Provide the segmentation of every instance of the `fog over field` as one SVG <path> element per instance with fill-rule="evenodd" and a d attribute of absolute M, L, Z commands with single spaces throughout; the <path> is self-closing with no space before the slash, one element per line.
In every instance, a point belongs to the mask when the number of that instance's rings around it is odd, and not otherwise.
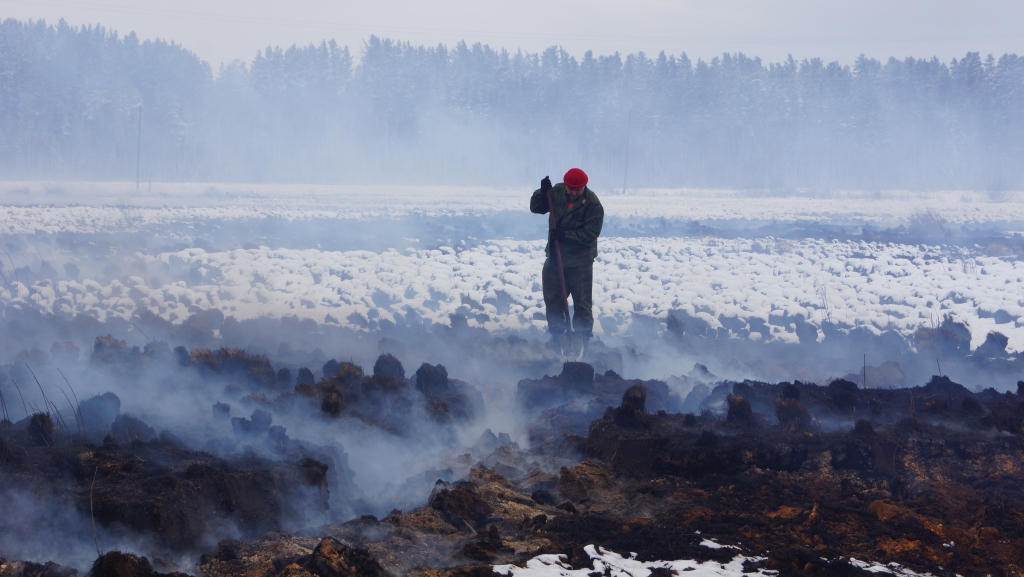
<path fill-rule="evenodd" d="M 540 177 L 580 165 L 607 191 L 644 187 L 716 187 L 770 190 L 984 190 L 999 194 L 1024 187 L 1024 88 L 1024 60 L 1014 54 L 967 53 L 949 60 L 930 57 L 857 58 L 850 65 L 814 58 L 767 61 L 740 52 L 693 60 L 684 52 L 571 54 L 555 45 L 538 53 L 467 43 L 422 45 L 373 36 L 357 48 L 326 41 L 305 45 L 271 47 L 215 70 L 183 45 L 116 33 L 101 26 L 84 27 L 7 19 L 0 26 L 0 69 L 9 80 L 0 87 L 0 172 L 5 180 L 102 180 L 185 181 L 504 186 L 535 186 Z"/>
<path fill-rule="evenodd" d="M 101 547 L 152 556 L 161 569 L 199 573 L 200 565 L 243 558 L 221 540 L 321 538 L 328 527 L 406 517 L 482 469 L 513 479 L 544 475 L 544 490 L 572 494 L 562 478 L 586 458 L 588 425 L 631 406 L 626 393 L 645 381 L 640 418 L 684 419 L 700 444 L 734 421 L 738 396 L 784 382 L 791 407 L 803 390 L 898 392 L 936 382 L 972 426 L 1001 427 L 977 415 L 1010 399 L 1024 372 L 1024 57 L 970 52 L 948 61 L 926 55 L 882 60 L 862 55 L 847 65 L 815 58 L 766 61 L 740 52 L 693 60 L 686 53 L 572 54 L 557 45 L 535 53 L 474 43 L 418 44 L 371 35 L 359 48 L 332 42 L 262 49 L 253 59 L 214 67 L 181 44 L 88 26 L 6 19 L 0 23 L 0 464 L 12 484 L 1 487 L 0 542 L 0 558 L 67 564 L 86 572 Z M 574 165 L 585 169 L 606 213 L 594 268 L 594 338 L 583 368 L 565 363 L 547 330 L 541 283 L 548 218 L 529 212 L 529 198 L 546 174 L 556 182 Z M 767 558 L 705 535 L 694 547 L 736 549 L 733 562 L 636 558 L 583 543 L 573 551 L 613 574 L 659 569 L 732 576 Z M 186 476 L 197 493 L 267 478 L 256 508 L 217 492 L 217 508 L 183 521 L 132 512 L 159 510 L 143 493 L 183 496 Z M 822 394 L 823 411 L 804 420 L 803 439 L 849 434 L 857 420 L 857 398 L 841 407 Z M 593 574 L 550 554 L 494 571 L 522 576 Z M 531 387 L 571 381 L 573 369 L 587 373 L 584 393 L 549 392 L 530 401 Z M 499 529 L 457 517 L 447 535 L 486 540 Z M 843 562 L 863 570 L 915 575 L 913 570 L 850 558 Z M 897 422 L 894 403 L 869 406 L 885 427 Z M 93 512 L 90 473 L 104 503 L 136 503 Z M 548 520 L 515 512 L 516 532 Z M 530 488 L 517 506 L 555 498 Z M 438 544 L 445 568 L 466 560 Z M 593 504 L 577 498 L 559 511 L 574 515 Z M 757 425 L 784 427 L 778 412 Z M 912 392 L 905 417 L 917 424 Z M 600 380 L 616 393 L 585 388 Z M 910 484 L 898 477 L 890 497 Z"/>

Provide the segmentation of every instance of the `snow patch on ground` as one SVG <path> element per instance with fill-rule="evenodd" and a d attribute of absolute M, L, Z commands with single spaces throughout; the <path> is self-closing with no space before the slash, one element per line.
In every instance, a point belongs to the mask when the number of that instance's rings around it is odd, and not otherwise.
<path fill-rule="evenodd" d="M 701 562 L 690 560 L 642 562 L 634 559 L 635 555 L 628 557 L 588 544 L 584 549 L 593 561 L 594 569 L 575 569 L 566 564 L 564 555 L 541 555 L 528 561 L 525 568 L 512 565 L 497 565 L 493 568 L 496 573 L 509 577 L 586 577 L 595 572 L 612 577 L 645 577 L 651 574 L 651 569 L 661 568 L 696 577 L 728 577 L 746 575 L 776 575 L 774 571 L 757 570 L 753 573 L 743 573 L 743 564 L 747 561 L 757 561 L 761 558 L 746 557 L 738 555 L 726 564 L 711 561 Z"/>
<path fill-rule="evenodd" d="M 877 563 L 870 563 L 853 558 L 847 559 L 850 565 L 869 572 L 900 577 L 929 577 L 933 574 L 929 572 L 923 574 L 915 572 L 897 563 L 891 563 L 884 565 Z M 961 577 L 958 573 L 956 577 Z"/>
<path fill-rule="evenodd" d="M 905 334 L 938 323 L 946 313 L 969 324 L 976 348 L 991 329 L 1009 336 L 1009 349 L 1024 350 L 1024 262 L 994 257 L 960 259 L 938 247 L 813 240 L 673 238 L 609 238 L 600 240 L 600 255 L 595 264 L 594 307 L 598 333 L 624 334 L 637 314 L 662 319 L 675 309 L 705 321 L 710 330 L 736 337 L 797 342 L 795 327 L 800 319 L 820 326 L 825 320 L 876 332 L 892 329 Z M 29 286 L 12 281 L 0 291 L 0 305 L 34 308 L 59 315 L 89 314 L 102 321 L 111 315 L 127 319 L 143 308 L 172 322 L 181 322 L 194 312 L 214 308 L 239 319 L 289 315 L 362 328 L 382 322 L 427 322 L 447 324 L 452 314 L 463 314 L 471 325 L 493 330 L 546 327 L 539 272 L 544 258 L 542 241 L 491 241 L 466 250 L 334 251 L 259 248 L 212 252 L 196 249 L 153 255 L 136 254 L 152 270 L 171 270 L 172 282 L 157 285 L 137 275 L 109 281 L 41 281 Z"/>
<path fill-rule="evenodd" d="M 626 557 L 593 545 L 588 545 L 583 548 L 593 561 L 593 569 L 581 568 L 576 570 L 567 564 L 564 555 L 551 554 L 538 556 L 528 561 L 525 567 L 513 565 L 496 565 L 492 567 L 496 573 L 509 577 L 586 577 L 595 573 L 613 577 L 646 577 L 652 574 L 652 569 L 664 569 L 678 575 L 688 575 L 694 577 L 739 577 L 747 575 L 758 575 L 763 576 L 778 575 L 777 571 L 760 569 L 750 572 L 744 572 L 744 563 L 762 561 L 764 557 L 750 557 L 738 555 L 726 563 L 711 561 L 701 562 L 693 560 L 658 561 L 643 562 L 635 560 L 635 554 Z M 869 572 L 902 577 L 930 577 L 931 573 L 916 573 L 896 563 L 885 565 L 848 559 L 849 564 Z M 701 545 L 714 548 L 734 547 L 721 545 L 711 540 L 704 540 Z"/>
<path fill-rule="evenodd" d="M 723 545 L 718 543 L 713 540 L 709 539 L 703 539 L 700 544 L 701 546 L 713 549 L 735 549 L 739 550 L 741 548 L 731 545 Z"/>

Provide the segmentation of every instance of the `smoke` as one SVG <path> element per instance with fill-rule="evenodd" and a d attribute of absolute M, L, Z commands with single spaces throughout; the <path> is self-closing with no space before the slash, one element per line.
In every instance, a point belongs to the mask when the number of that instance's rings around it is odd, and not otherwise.
<path fill-rule="evenodd" d="M 217 474 L 259 480 L 260 500 L 234 494 L 201 510 L 180 507 L 187 529 L 174 544 L 145 523 L 104 511 L 96 528 L 101 549 L 116 548 L 166 560 L 166 566 L 195 572 L 195 556 L 225 538 L 248 538 L 273 529 L 301 532 L 365 514 L 382 515 L 423 505 L 437 481 L 456 482 L 479 462 L 495 464 L 495 438 L 514 449 L 523 466 L 554 467 L 527 456 L 539 416 L 517 399 L 518 382 L 561 373 L 562 361 L 546 330 L 539 282 L 545 222 L 524 210 L 529 190 L 369 186 L 344 189 L 291 185 L 164 185 L 133 195 L 127 185 L 85 183 L 5 185 L 4 227 L 0 232 L 0 388 L 6 417 L 0 477 L 24 481 L 38 463 L 24 435 L 31 413 L 52 411 L 64 477 L 53 473 L 42 491 L 11 485 L 0 495 L 2 555 L 87 568 L 93 558 L 92 517 L 83 506 L 91 463 L 107 504 L 117 492 L 112 475 L 135 457 L 155 468 L 149 480 L 189 476 L 200 503 Z M 709 418 L 728 418 L 731 396 L 744 381 L 821 383 L 842 379 L 862 386 L 898 388 L 925 384 L 937 373 L 966 386 L 1011 390 L 1021 369 L 1023 308 L 1006 288 L 1022 282 L 1010 256 L 1024 253 L 1018 230 L 1024 214 L 1015 199 L 912 195 L 902 200 L 851 193 L 759 197 L 749 192 L 649 191 L 643 194 L 609 195 L 596 291 L 599 330 L 586 358 L 599 376 L 664 380 L 664 407 Z M 442 181 L 462 181 L 461 164 L 424 152 L 443 149 L 447 137 L 461 143 L 441 155 L 473 157 L 471 150 L 505 149 L 474 170 L 495 170 L 508 183 L 517 152 L 533 142 L 515 131 L 504 137 L 484 120 L 438 114 L 436 101 L 422 101 L 414 124 L 398 108 L 387 111 L 390 139 L 367 142 L 371 181 L 412 181 L 425 172 Z M 590 398 L 579 398 L 561 412 L 581 421 L 604 411 Z M 448 378 L 436 389 L 414 376 L 425 363 Z M 548 141 L 534 160 L 570 164 Z M 374 374 L 383 353 L 402 362 L 402 378 L 394 366 Z M 264 519 L 239 513 L 255 501 L 273 514 Z M 394 173 L 388 156 L 415 161 Z M 816 427 L 846 426 L 822 415 Z M 302 173 L 316 181 L 318 158 Z M 277 175 L 281 165 L 268 165 L 260 178 Z M 341 364 L 359 378 L 337 378 Z M 56 206 L 30 205 L 40 198 L 62 202 Z M 236 503 L 234 512 L 216 509 L 219 502 Z M 883 208 L 850 208 L 887 201 Z M 774 407 L 753 407 L 770 418 Z M 927 201 L 943 209 L 921 211 Z"/>
<path fill-rule="evenodd" d="M 252 62 L 214 71 L 178 45 L 130 42 L 104 32 L 6 22 L 0 24 L 0 36 L 33 48 L 1 55 L 13 66 L 42 72 L 73 57 L 69 45 L 110 62 L 138 62 L 136 49 L 162 56 L 172 69 L 141 83 L 138 70 L 89 70 L 41 90 L 30 78 L 11 88 L 28 111 L 0 127 L 0 148 L 23 151 L 0 158 L 0 176 L 70 180 L 0 183 L 0 534 L 0 556 L 88 568 L 98 547 L 148 555 L 160 571 L 198 572 L 197 559 L 224 538 L 253 538 L 275 529 L 309 534 L 326 525 L 423 505 L 437 482 L 464 479 L 474 465 L 550 469 L 575 458 L 574 445 L 537 458 L 530 434 L 566 416 L 582 427 L 605 410 L 594 396 L 547 399 L 528 409 L 518 396 L 520 380 L 561 374 L 563 362 L 546 329 L 540 279 L 546 221 L 525 210 L 532 182 L 583 165 L 607 207 L 595 293 L 599 327 L 585 360 L 607 379 L 657 379 L 659 406 L 705 419 L 774 416 L 775 404 L 736 400 L 763 382 L 833 383 L 838 396 L 851 386 L 897 388 L 922 385 L 938 374 L 971 388 L 1012 389 L 1024 366 L 1024 305 L 1017 300 L 1024 205 L 1011 189 L 1022 184 L 1019 97 L 1000 93 L 1022 69 L 1016 55 L 983 66 L 976 54 L 950 64 L 866 60 L 824 76 L 818 61 L 767 66 L 742 54 L 694 64 L 685 56 L 570 57 L 560 50 L 514 55 L 479 46 L 425 48 L 373 38 L 359 61 L 335 44 L 263 52 Z M 33 414 L 47 414 L 55 430 L 37 442 L 28 432 Z M 892 188 L 970 187 L 988 192 L 880 192 Z M 733 186 L 739 190 L 636 190 L 637 186 Z M 933 72 L 926 91 L 906 69 L 926 66 Z M 87 88 L 103 106 L 85 111 L 75 104 Z M 829 430 L 849 423 L 820 413 L 814 426 Z M 140 183 L 73 182 L 82 178 L 128 180 L 140 170 Z M 41 129 L 32 119 L 63 119 L 61 126 Z M 241 181 L 234 184 L 167 183 L 162 180 Z M 792 421 L 806 427 L 806 416 L 790 403 Z M 60 45 L 53 58 L 34 50 Z"/>
<path fill-rule="evenodd" d="M 198 558 L 189 552 L 169 550 L 154 542 L 150 535 L 133 531 L 122 526 L 96 525 L 94 541 L 92 520 L 87 512 L 80 511 L 72 505 L 59 493 L 40 493 L 27 490 L 5 489 L 0 494 L 0 506 L 5 513 L 0 519 L 0 539 L 3 543 L 2 555 L 6 558 L 44 563 L 52 561 L 58 564 L 72 567 L 85 574 L 97 557 L 96 551 L 97 543 L 101 551 L 117 550 L 147 556 L 166 571 L 171 569 L 198 574 Z M 216 527 L 217 539 L 237 538 L 241 535 L 235 527 L 227 524 Z M 202 544 L 207 547 L 216 546 L 216 540 Z"/>
<path fill-rule="evenodd" d="M 285 527 L 297 530 L 368 513 L 383 516 L 393 508 L 407 510 L 423 503 L 437 479 L 452 481 L 468 474 L 469 467 L 485 456 L 471 447 L 484 428 L 508 433 L 525 447 L 525 424 L 530 417 L 516 405 L 514 380 L 500 380 L 500 376 L 556 374 L 557 364 L 536 335 L 515 339 L 466 328 L 432 328 L 392 330 L 387 337 L 354 332 L 342 344 L 352 353 L 345 358 L 367 367 L 382 349 L 401 352 L 407 368 L 421 358 L 445 361 L 453 376 L 476 382 L 486 404 L 482 417 L 457 428 L 454 436 L 414 412 L 403 415 L 416 434 L 398 435 L 354 418 L 318 419 L 306 408 L 240 403 L 239 375 L 211 374 L 196 366 L 184 366 L 171 354 L 145 361 L 134 369 L 123 357 L 112 363 L 82 359 L 63 363 L 62 371 L 87 407 L 94 395 L 113 391 L 120 399 L 120 414 L 131 414 L 155 429 L 161 438 L 228 458 L 246 452 L 280 458 L 272 438 L 239 433 L 229 420 L 213 411 L 213 403 L 230 403 L 230 416 L 256 419 L 255 411 L 266 410 L 271 416 L 270 426 L 284 426 L 289 439 L 316 446 L 321 454 L 332 454 L 335 475 L 341 462 L 352 472 L 353 490 L 340 500 L 344 481 L 334 481 L 329 512 L 303 511 Z M 630 377 L 683 375 L 667 381 L 679 400 L 704 385 L 707 397 L 692 399 L 702 408 L 725 414 L 728 409 L 725 396 L 733 393 L 733 384 L 714 386 L 723 379 L 765 378 L 773 370 L 787 371 L 786 379 L 816 363 L 834 363 L 838 352 L 858 342 L 879 356 L 889 344 L 863 336 L 848 336 L 844 342 L 795 345 L 745 342 L 687 334 L 685 318 L 660 325 L 651 319 L 646 332 L 610 339 L 596 350 L 596 362 Z M 94 557 L 90 518 L 58 495 L 7 489 L 0 497 L 0 507 L 11 512 L 0 525 L 5 557 L 58 562 L 85 570 Z M 169 549 L 146 535 L 121 526 L 99 525 L 97 535 L 102 548 L 123 550 L 164 560 L 180 570 L 196 571 L 194 552 Z M 33 365 L 43 391 L 25 390 L 27 402 L 41 407 L 43 393 L 55 393 L 58 374 L 50 359 Z M 245 533 L 229 522 L 208 528 L 207 539 L 196 544 L 198 550 L 212 547 L 219 539 L 245 537 Z M 11 408 L 12 380 L 25 376 L 16 364 L 4 366 L 9 378 L 1 389 Z M 830 430 L 849 423 L 820 414 L 816 425 Z M 927 369 L 906 370 L 906 384 L 921 384 Z M 289 358 L 317 358 L 311 351 L 288 347 Z M 93 444 L 112 431 L 109 423 L 105 430 L 90 433 Z M 100 419 L 98 410 L 82 410 L 83 418 Z M 686 371 L 697 361 L 707 364 L 707 370 Z M 959 370 L 947 353 L 945 371 Z M 524 356 L 520 340 L 534 344 Z M 96 422 L 84 424 L 91 432 L 103 427 Z M 903 355 L 905 370 L 915 353 Z M 756 364 L 757 359 L 772 359 L 772 365 Z M 962 360 L 964 370 L 971 370 L 970 360 Z M 539 369 L 536 363 L 546 358 L 550 362 Z M 484 351 L 484 356 L 473 359 L 466 356 Z M 946 331 L 958 330 L 949 320 Z"/>

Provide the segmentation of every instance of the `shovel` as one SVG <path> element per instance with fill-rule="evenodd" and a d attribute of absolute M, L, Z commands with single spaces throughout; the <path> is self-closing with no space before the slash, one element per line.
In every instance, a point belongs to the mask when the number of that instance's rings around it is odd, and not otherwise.
<path fill-rule="evenodd" d="M 577 360 L 572 348 L 572 329 L 571 318 L 568 303 L 568 297 L 565 280 L 559 241 L 556 239 L 552 239 L 552 246 L 555 257 L 558 270 L 562 300 L 563 312 L 568 328 L 568 335 L 564 335 L 559 341 L 560 351 L 565 360 L 567 357 L 563 340 L 567 340 L 569 351 L 572 354 L 573 360 Z M 557 228 L 557 224 L 554 213 L 555 208 L 553 202 L 551 189 L 547 189 L 547 198 L 549 206 L 549 230 L 553 230 Z"/>

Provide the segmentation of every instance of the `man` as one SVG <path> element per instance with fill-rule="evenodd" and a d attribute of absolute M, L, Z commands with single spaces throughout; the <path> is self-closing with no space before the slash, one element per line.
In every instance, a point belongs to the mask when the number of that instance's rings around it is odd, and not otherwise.
<path fill-rule="evenodd" d="M 533 193 L 530 204 L 531 212 L 538 214 L 549 213 L 548 194 L 550 189 L 554 210 L 554 226 L 549 228 L 549 238 L 546 248 L 546 258 L 542 273 L 542 285 L 549 331 L 564 353 L 571 347 L 581 359 L 592 334 L 594 321 L 592 306 L 593 262 L 597 255 L 597 240 L 603 225 L 603 208 L 597 196 L 587 187 L 588 177 L 580 168 L 572 168 L 563 176 L 563 182 L 553 186 L 548 176 L 541 180 L 541 188 Z M 572 327 L 577 340 L 569 344 L 566 316 L 555 250 L 556 240 L 560 250 L 567 294 L 572 297 L 574 308 Z"/>

